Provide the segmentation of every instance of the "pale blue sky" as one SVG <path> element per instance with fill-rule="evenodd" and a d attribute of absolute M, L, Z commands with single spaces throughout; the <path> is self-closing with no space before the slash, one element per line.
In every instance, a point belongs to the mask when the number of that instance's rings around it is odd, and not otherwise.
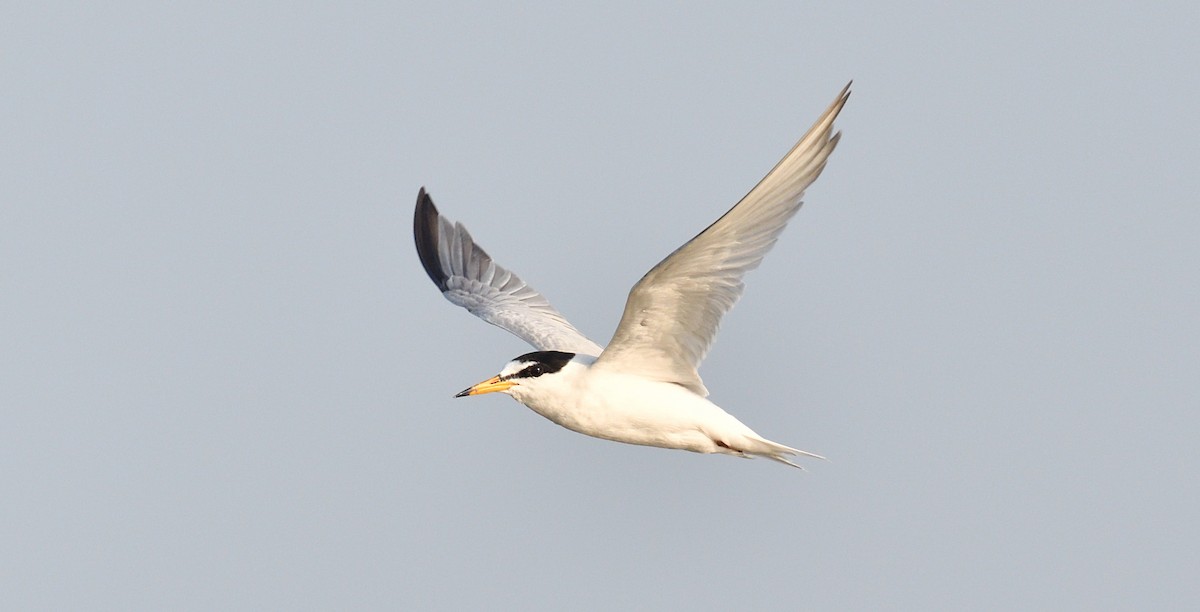
<path fill-rule="evenodd" d="M 300 7 L 280 4 L 7 5 L 0 10 L 0 411 L 0 608 L 17 610 L 638 609 L 1186 609 L 1198 600 L 1200 305 L 1199 12 L 1193 3 L 776 3 L 638 3 Z M 855 91 L 839 122 L 844 139 L 798 216 L 748 285 L 701 372 L 716 401 L 769 438 L 831 457 L 802 473 L 775 464 L 619 445 L 566 432 L 503 396 L 452 400 L 453 393 L 492 374 L 527 346 L 444 302 L 422 271 L 411 243 L 412 202 L 422 185 L 496 257 L 542 291 L 586 334 L 606 342 L 634 280 L 723 212 L 764 174 L 852 77 Z"/>

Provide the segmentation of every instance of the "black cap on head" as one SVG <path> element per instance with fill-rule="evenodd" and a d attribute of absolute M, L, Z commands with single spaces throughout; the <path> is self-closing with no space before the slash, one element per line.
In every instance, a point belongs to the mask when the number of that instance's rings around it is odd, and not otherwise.
<path fill-rule="evenodd" d="M 574 358 L 575 353 L 556 351 L 534 351 L 517 357 L 512 361 L 530 363 L 530 365 L 515 374 L 512 378 L 529 378 L 560 371 L 568 363 Z"/>

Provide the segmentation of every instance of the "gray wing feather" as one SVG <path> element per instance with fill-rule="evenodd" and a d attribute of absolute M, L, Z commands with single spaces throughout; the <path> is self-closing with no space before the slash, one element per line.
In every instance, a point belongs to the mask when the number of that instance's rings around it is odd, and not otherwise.
<path fill-rule="evenodd" d="M 745 197 L 713 224 L 650 270 L 631 290 L 622 317 L 613 338 L 593 367 L 640 374 L 647 377 L 679 384 L 703 396 L 708 394 L 696 369 L 709 350 L 723 315 L 731 309 L 743 293 L 743 275 L 757 267 L 802 203 L 803 191 L 817 179 L 841 135 L 833 132 L 833 122 L 849 97 L 849 83 L 803 138 L 789 152 Z"/>
<path fill-rule="evenodd" d="M 421 262 L 428 275 L 449 301 L 466 309 L 476 316 L 521 338 L 539 350 L 555 350 L 594 356 L 601 354 L 602 348 L 577 330 L 540 294 L 514 274 L 493 261 L 489 255 L 475 243 L 463 225 L 452 223 L 440 214 L 425 189 L 420 189 L 414 215 L 414 237 Z"/>

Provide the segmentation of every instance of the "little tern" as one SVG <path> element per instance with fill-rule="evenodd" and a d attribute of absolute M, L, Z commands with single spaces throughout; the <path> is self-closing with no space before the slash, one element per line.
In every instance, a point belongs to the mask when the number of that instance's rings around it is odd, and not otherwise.
<path fill-rule="evenodd" d="M 841 136 L 832 125 L 849 97 L 849 83 L 810 129 L 758 184 L 725 214 L 646 273 L 631 289 L 620 322 L 607 347 L 601 347 L 572 326 L 541 294 L 496 262 L 474 242 L 464 225 L 443 218 L 423 186 L 418 195 L 414 217 L 415 244 L 425 271 L 449 301 L 530 343 L 536 350 L 514 358 L 496 375 L 461 392 L 456 397 L 502 392 L 560 426 L 586 435 L 624 443 L 744 457 L 764 457 L 799 468 L 788 456 L 823 457 L 765 439 L 711 401 L 696 369 L 711 346 L 721 319 L 744 293 L 743 274 L 757 267 L 802 203 L 805 190 L 818 178 Z"/>

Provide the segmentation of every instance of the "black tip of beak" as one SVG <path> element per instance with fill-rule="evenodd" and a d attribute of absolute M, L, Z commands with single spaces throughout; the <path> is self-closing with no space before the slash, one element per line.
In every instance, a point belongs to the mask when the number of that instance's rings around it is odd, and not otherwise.
<path fill-rule="evenodd" d="M 469 396 L 472 388 L 468 388 L 454 395 L 455 398 L 459 398 Z"/>

